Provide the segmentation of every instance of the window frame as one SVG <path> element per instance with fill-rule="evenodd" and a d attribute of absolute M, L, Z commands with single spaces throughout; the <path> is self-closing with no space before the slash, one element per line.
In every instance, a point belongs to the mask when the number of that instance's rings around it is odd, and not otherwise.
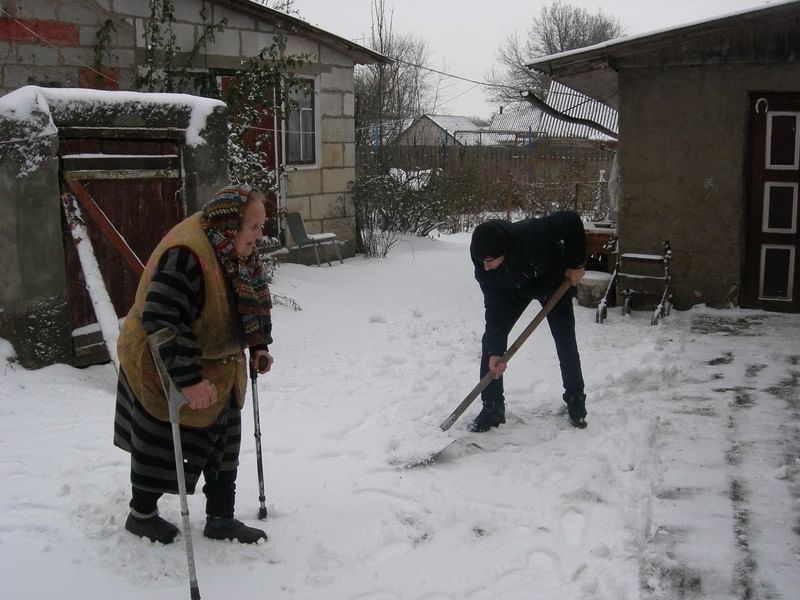
<path fill-rule="evenodd" d="M 317 164 L 318 148 L 318 115 L 316 97 L 316 80 L 311 78 L 302 78 L 303 84 L 307 85 L 308 94 L 295 99 L 300 101 L 308 100 L 308 106 L 302 106 L 288 113 L 284 120 L 285 142 L 285 165 L 290 166 L 309 166 Z M 292 144 L 299 144 L 299 158 L 291 158 L 295 149 Z M 291 128 L 299 125 L 299 130 L 293 132 Z M 304 125 L 311 125 L 310 130 L 306 129 Z M 297 117 L 297 123 L 292 121 Z"/>

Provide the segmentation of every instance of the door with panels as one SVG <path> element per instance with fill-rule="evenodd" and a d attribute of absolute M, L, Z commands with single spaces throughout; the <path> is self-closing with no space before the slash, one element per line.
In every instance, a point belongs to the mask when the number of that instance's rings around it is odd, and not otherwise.
<path fill-rule="evenodd" d="M 747 218 L 747 242 L 742 306 L 784 312 L 800 312 L 800 218 L 798 208 L 798 193 L 800 186 L 800 93 L 753 93 L 750 97 L 749 176 Z"/>

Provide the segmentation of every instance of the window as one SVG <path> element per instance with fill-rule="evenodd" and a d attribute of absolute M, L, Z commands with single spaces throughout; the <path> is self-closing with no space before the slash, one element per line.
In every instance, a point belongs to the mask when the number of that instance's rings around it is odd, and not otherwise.
<path fill-rule="evenodd" d="M 315 149 L 315 122 L 314 85 L 312 81 L 306 81 L 303 86 L 292 92 L 290 96 L 291 100 L 297 104 L 297 109 L 289 113 L 286 118 L 286 152 L 287 164 L 312 164 L 316 162 Z"/>
<path fill-rule="evenodd" d="M 776 111 L 770 111 L 767 116 L 766 168 L 780 170 L 796 170 L 800 165 L 800 122 L 800 113 L 796 112 Z"/>

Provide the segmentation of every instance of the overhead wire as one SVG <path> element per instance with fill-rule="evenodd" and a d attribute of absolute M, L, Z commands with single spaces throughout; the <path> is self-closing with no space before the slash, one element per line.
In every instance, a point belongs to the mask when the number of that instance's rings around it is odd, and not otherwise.
<path fill-rule="evenodd" d="M 524 101 L 523 93 L 532 90 L 521 90 L 512 86 L 473 79 L 394 57 L 387 57 L 393 61 L 408 66 L 438 74 L 448 78 L 474 84 L 473 86 L 449 99 L 451 101 L 471 91 L 478 86 L 500 89 L 520 94 L 520 101 Z M 63 57 L 65 56 L 60 47 L 53 43 L 12 15 L 0 5 L 0 12 L 40 41 L 52 47 Z M 594 100 L 576 92 L 564 92 L 555 90 L 548 93 L 574 96 L 581 101 L 566 110 L 571 110 Z M 118 86 L 120 82 L 107 74 L 86 63 L 78 61 L 78 65 L 87 69 L 99 76 Z M 275 130 L 256 127 L 250 128 L 265 131 L 273 131 Z M 617 94 L 613 94 L 599 101 L 603 102 Z M 239 125 L 244 125 L 240 123 L 232 123 Z"/>

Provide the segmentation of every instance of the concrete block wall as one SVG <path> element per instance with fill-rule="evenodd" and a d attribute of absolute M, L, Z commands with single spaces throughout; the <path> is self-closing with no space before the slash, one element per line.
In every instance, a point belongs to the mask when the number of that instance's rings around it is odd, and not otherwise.
<path fill-rule="evenodd" d="M 0 35 L 0 54 L 6 59 L 0 63 L 0 96 L 26 85 L 37 85 L 67 87 L 101 87 L 105 89 L 129 89 L 133 83 L 135 74 L 133 59 L 135 40 L 132 23 L 111 12 L 111 0 L 30 0 L 20 1 L 7 0 L 0 4 L 0 30 L 7 35 Z M 113 19 L 116 31 L 111 32 L 111 57 L 104 57 L 101 69 L 110 79 L 101 79 L 102 85 L 94 85 L 95 50 L 98 33 L 108 19 Z M 135 3 L 146 6 L 146 1 Z"/>
<path fill-rule="evenodd" d="M 619 157 L 622 179 L 618 232 L 621 252 L 660 253 L 662 240 L 669 239 L 673 252 L 674 304 L 680 310 L 702 303 L 715 307 L 727 307 L 741 287 L 746 246 L 745 221 L 747 203 L 745 158 L 748 152 L 748 95 L 751 90 L 796 91 L 800 78 L 800 63 L 789 65 L 714 65 L 636 70 L 621 77 L 620 113 L 626 116 L 621 120 Z"/>
<path fill-rule="evenodd" d="M 301 212 L 308 233 L 334 232 L 340 241 L 346 242 L 341 248 L 343 256 L 352 256 L 355 251 L 355 220 L 352 191 L 355 180 L 356 161 L 354 119 L 355 108 L 353 74 L 353 59 L 322 45 L 312 47 L 307 39 L 304 44 L 287 44 L 287 52 L 290 46 L 313 58 L 298 74 L 314 77 L 317 137 L 317 163 L 312 166 L 287 166 L 287 179 L 285 209 L 289 212 Z M 313 260 L 311 253 L 305 253 L 303 263 Z M 287 246 L 295 244 L 287 231 Z M 294 260 L 293 252 L 289 258 Z"/>

